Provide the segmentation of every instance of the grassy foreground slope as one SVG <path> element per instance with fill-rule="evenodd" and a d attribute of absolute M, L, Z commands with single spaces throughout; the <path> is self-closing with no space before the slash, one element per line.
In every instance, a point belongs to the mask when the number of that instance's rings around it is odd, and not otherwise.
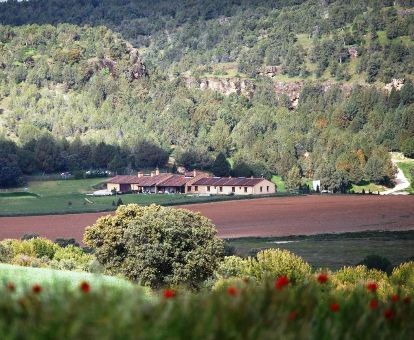
<path fill-rule="evenodd" d="M 73 291 L 59 285 L 39 291 L 28 287 L 16 300 L 16 292 L 5 285 L 0 286 L 0 312 L 0 337 L 11 339 L 29 338 L 36 339 L 50 339 L 63 338 L 68 339 L 91 338 L 120 339 L 196 339 L 200 338 L 221 339 L 323 339 L 347 338 L 352 339 L 411 339 L 414 334 L 414 311 L 411 293 L 399 290 L 397 283 L 386 286 L 387 294 L 380 294 L 376 290 L 383 290 L 382 281 L 369 289 L 362 281 L 349 285 L 351 278 L 343 274 L 341 279 L 330 275 L 314 276 L 303 282 L 293 282 L 285 277 L 258 283 L 240 281 L 234 284 L 228 283 L 210 292 L 206 291 L 195 294 L 182 290 L 166 289 L 159 299 L 149 300 L 139 291 L 112 289 L 98 289 L 90 283 L 90 290 Z M 380 280 L 382 276 L 371 272 L 365 279 Z M 343 288 L 335 288 L 338 279 Z"/>
<path fill-rule="evenodd" d="M 81 282 L 86 281 L 96 287 L 113 287 L 125 289 L 129 289 L 135 287 L 132 283 L 123 279 L 111 276 L 94 274 L 83 272 L 79 272 L 64 270 L 57 270 L 46 268 L 41 268 L 23 267 L 7 264 L 0 264 L 0 282 L 12 282 L 19 287 L 30 287 L 35 284 L 40 284 L 43 286 L 63 285 L 71 289 L 75 289 L 79 286 Z"/>

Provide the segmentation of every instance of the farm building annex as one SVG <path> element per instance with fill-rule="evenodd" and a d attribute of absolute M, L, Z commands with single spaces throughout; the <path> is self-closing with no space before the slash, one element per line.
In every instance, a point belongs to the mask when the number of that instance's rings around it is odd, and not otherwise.
<path fill-rule="evenodd" d="M 255 195 L 272 194 L 276 192 L 276 185 L 270 181 L 264 178 L 250 178 L 240 177 L 236 178 L 230 177 L 212 177 L 207 173 L 194 170 L 183 174 L 160 173 L 158 169 L 147 175 L 140 171 L 137 175 L 129 176 L 122 175 L 114 177 L 106 181 L 108 191 L 112 192 L 123 193 L 131 192 L 136 193 L 176 193 L 206 195 Z"/>

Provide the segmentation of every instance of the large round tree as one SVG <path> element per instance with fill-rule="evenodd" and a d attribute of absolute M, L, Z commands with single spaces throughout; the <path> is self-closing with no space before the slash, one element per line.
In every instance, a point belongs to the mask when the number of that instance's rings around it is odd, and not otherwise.
<path fill-rule="evenodd" d="M 121 206 L 113 216 L 109 215 L 101 218 L 93 225 L 85 229 L 84 241 L 87 245 L 96 249 L 95 254 L 98 260 L 110 274 L 122 274 L 134 281 L 156 288 L 164 286 L 183 284 L 192 288 L 197 288 L 204 281 L 211 276 L 218 265 L 223 253 L 223 241 L 216 236 L 217 232 L 210 220 L 200 214 L 183 209 L 168 208 L 155 205 L 144 207 L 134 204 Z"/>

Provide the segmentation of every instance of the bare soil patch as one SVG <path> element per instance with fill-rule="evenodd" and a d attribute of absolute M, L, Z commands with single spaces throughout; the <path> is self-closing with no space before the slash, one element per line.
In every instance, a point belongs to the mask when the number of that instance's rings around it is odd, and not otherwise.
<path fill-rule="evenodd" d="M 216 224 L 220 236 L 225 238 L 268 236 L 308 235 L 325 233 L 348 232 L 355 232 L 369 230 L 414 230 L 414 196 L 379 196 L 375 195 L 355 196 L 319 196 L 314 195 L 295 197 L 278 197 L 248 200 L 219 202 L 203 204 L 195 204 L 181 207 L 199 212 L 208 217 Z M 94 223 L 96 219 L 109 213 L 87 213 L 81 214 L 10 217 L 0 217 L 0 239 L 11 238 L 18 238 L 28 233 L 35 233 L 53 239 L 58 237 L 75 238 L 80 241 L 82 237 L 85 227 Z"/>

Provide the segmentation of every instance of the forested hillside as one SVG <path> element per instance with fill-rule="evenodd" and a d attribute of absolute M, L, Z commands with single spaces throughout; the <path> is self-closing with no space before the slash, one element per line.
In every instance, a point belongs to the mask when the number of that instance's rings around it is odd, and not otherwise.
<path fill-rule="evenodd" d="M 137 47 L 141 48 L 147 63 L 170 72 L 181 73 L 190 71 L 194 74 L 238 74 L 242 76 L 255 77 L 263 65 L 278 66 L 277 72 L 288 77 L 313 78 L 334 78 L 338 80 L 365 80 L 371 83 L 377 80 L 388 83 L 393 77 L 397 78 L 412 73 L 413 67 L 414 14 L 412 8 L 413 0 L 286 0 L 238 0 L 228 1 L 214 0 L 204 1 L 126 0 L 122 1 L 106 0 L 85 1 L 81 0 L 55 1 L 32 0 L 21 3 L 12 0 L 0 6 L 0 23 L 15 25 L 31 23 L 43 24 L 48 23 L 55 24 L 67 22 L 79 25 L 104 25 L 120 33 Z M 217 67 L 217 63 L 234 63 L 223 67 Z M 355 55 L 354 48 L 359 56 L 358 60 L 352 60 Z"/>
<path fill-rule="evenodd" d="M 410 1 L 398 1 L 396 6 L 390 1 L 207 1 L 97 1 L 54 1 L 9 2 L 0 4 L 0 73 L 0 133 L 18 145 L 4 147 L 1 162 L 12 163 L 26 173 L 41 171 L 52 172 L 117 164 L 115 170 L 156 165 L 169 154 L 186 167 L 210 168 L 215 157 L 221 152 L 234 161 L 235 175 L 265 175 L 278 174 L 294 180 L 301 175 L 323 179 L 324 187 L 341 190 L 364 179 L 380 183 L 388 183 L 394 174 L 387 151 L 402 150 L 408 155 L 414 154 L 414 89 L 410 79 L 413 73 L 413 13 Z M 188 86 L 187 77 L 210 77 L 219 79 L 238 76 L 253 82 L 254 89 L 249 96 L 233 94 L 227 96 L 210 90 L 202 91 Z M 299 102 L 294 110 L 289 99 L 275 91 L 275 82 L 289 82 L 301 80 Z M 155 148 L 160 156 L 151 161 L 137 159 L 142 150 Z M 384 89 L 384 85 L 394 78 L 406 79 L 396 88 Z M 45 154 L 60 161 L 45 162 Z M 265 66 L 273 66 L 271 74 L 262 71 Z M 33 159 L 33 167 L 27 167 L 27 159 Z M 84 159 L 88 153 L 93 154 L 89 162 Z M 115 145 L 109 149 L 100 141 Z M 103 152 L 106 156 L 104 160 L 98 158 Z M 51 150 L 43 146 L 54 145 Z"/>

